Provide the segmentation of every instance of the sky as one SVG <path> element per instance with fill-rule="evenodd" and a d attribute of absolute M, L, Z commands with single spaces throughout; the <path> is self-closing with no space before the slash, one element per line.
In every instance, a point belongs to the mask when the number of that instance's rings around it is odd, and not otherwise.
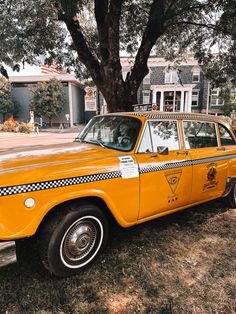
<path fill-rule="evenodd" d="M 41 74 L 40 67 L 38 66 L 32 66 L 28 64 L 25 64 L 24 70 L 21 63 L 20 65 L 21 67 L 19 72 L 15 71 L 14 71 L 9 67 L 8 66 L 4 66 L 8 73 L 8 76 L 19 76 L 26 75 L 24 76 L 31 75 L 39 75 Z"/>

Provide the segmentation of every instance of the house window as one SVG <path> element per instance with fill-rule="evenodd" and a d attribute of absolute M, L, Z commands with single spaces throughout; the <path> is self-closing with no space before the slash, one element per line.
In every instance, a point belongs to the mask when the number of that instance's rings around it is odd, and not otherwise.
<path fill-rule="evenodd" d="M 192 91 L 192 107 L 194 107 L 198 106 L 199 92 L 200 91 Z"/>
<path fill-rule="evenodd" d="M 150 84 L 150 72 L 144 77 L 143 82 L 143 84 Z"/>
<path fill-rule="evenodd" d="M 210 99 L 210 105 L 213 106 L 223 106 L 224 104 L 223 98 L 222 100 L 219 95 L 220 91 L 219 89 L 213 89 L 211 90 Z"/>
<path fill-rule="evenodd" d="M 192 82 L 196 83 L 200 81 L 200 72 L 198 69 L 197 71 L 193 71 Z"/>
<path fill-rule="evenodd" d="M 143 104 L 149 104 L 150 102 L 150 90 L 147 90 L 143 91 Z"/>
<path fill-rule="evenodd" d="M 177 79 L 176 71 L 166 71 L 165 74 L 165 84 L 172 84 L 176 83 Z"/>

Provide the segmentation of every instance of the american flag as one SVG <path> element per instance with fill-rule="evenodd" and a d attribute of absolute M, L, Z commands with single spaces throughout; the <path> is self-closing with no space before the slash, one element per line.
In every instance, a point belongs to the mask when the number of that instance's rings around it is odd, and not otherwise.
<path fill-rule="evenodd" d="M 44 74 L 60 74 L 62 73 L 58 70 L 58 66 L 56 64 L 52 64 L 50 67 L 46 65 L 42 65 L 40 66 L 41 68 L 41 73 Z"/>

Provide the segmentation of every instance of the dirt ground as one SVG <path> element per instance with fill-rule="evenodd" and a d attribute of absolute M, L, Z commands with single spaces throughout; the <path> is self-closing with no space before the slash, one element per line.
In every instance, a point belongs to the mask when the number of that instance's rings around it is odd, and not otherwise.
<path fill-rule="evenodd" d="M 0 269 L 0 313 L 38 313 L 42 314 L 53 313 L 69 314 L 78 313 L 122 313 L 189 314 L 203 314 L 207 313 L 224 314 L 236 313 L 236 278 L 235 274 L 236 248 L 236 212 L 226 208 L 223 201 L 215 201 L 128 229 L 114 228 L 110 237 L 110 242 L 106 250 L 90 268 L 78 275 L 67 279 L 60 279 L 50 276 L 41 266 L 36 257 L 33 258 L 33 246 L 28 252 L 20 263 L 6 266 Z"/>

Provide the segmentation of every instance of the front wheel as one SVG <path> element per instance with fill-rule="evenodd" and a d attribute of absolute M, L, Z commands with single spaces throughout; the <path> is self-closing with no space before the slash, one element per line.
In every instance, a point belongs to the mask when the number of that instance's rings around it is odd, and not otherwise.
<path fill-rule="evenodd" d="M 62 211 L 57 215 L 48 221 L 44 226 L 40 234 L 39 243 L 41 258 L 44 265 L 52 274 L 59 276 L 65 276 L 74 275 L 92 263 L 106 245 L 108 234 L 108 223 L 106 218 L 98 207 L 91 205 L 81 205 L 76 208 L 69 209 L 66 213 Z"/>

